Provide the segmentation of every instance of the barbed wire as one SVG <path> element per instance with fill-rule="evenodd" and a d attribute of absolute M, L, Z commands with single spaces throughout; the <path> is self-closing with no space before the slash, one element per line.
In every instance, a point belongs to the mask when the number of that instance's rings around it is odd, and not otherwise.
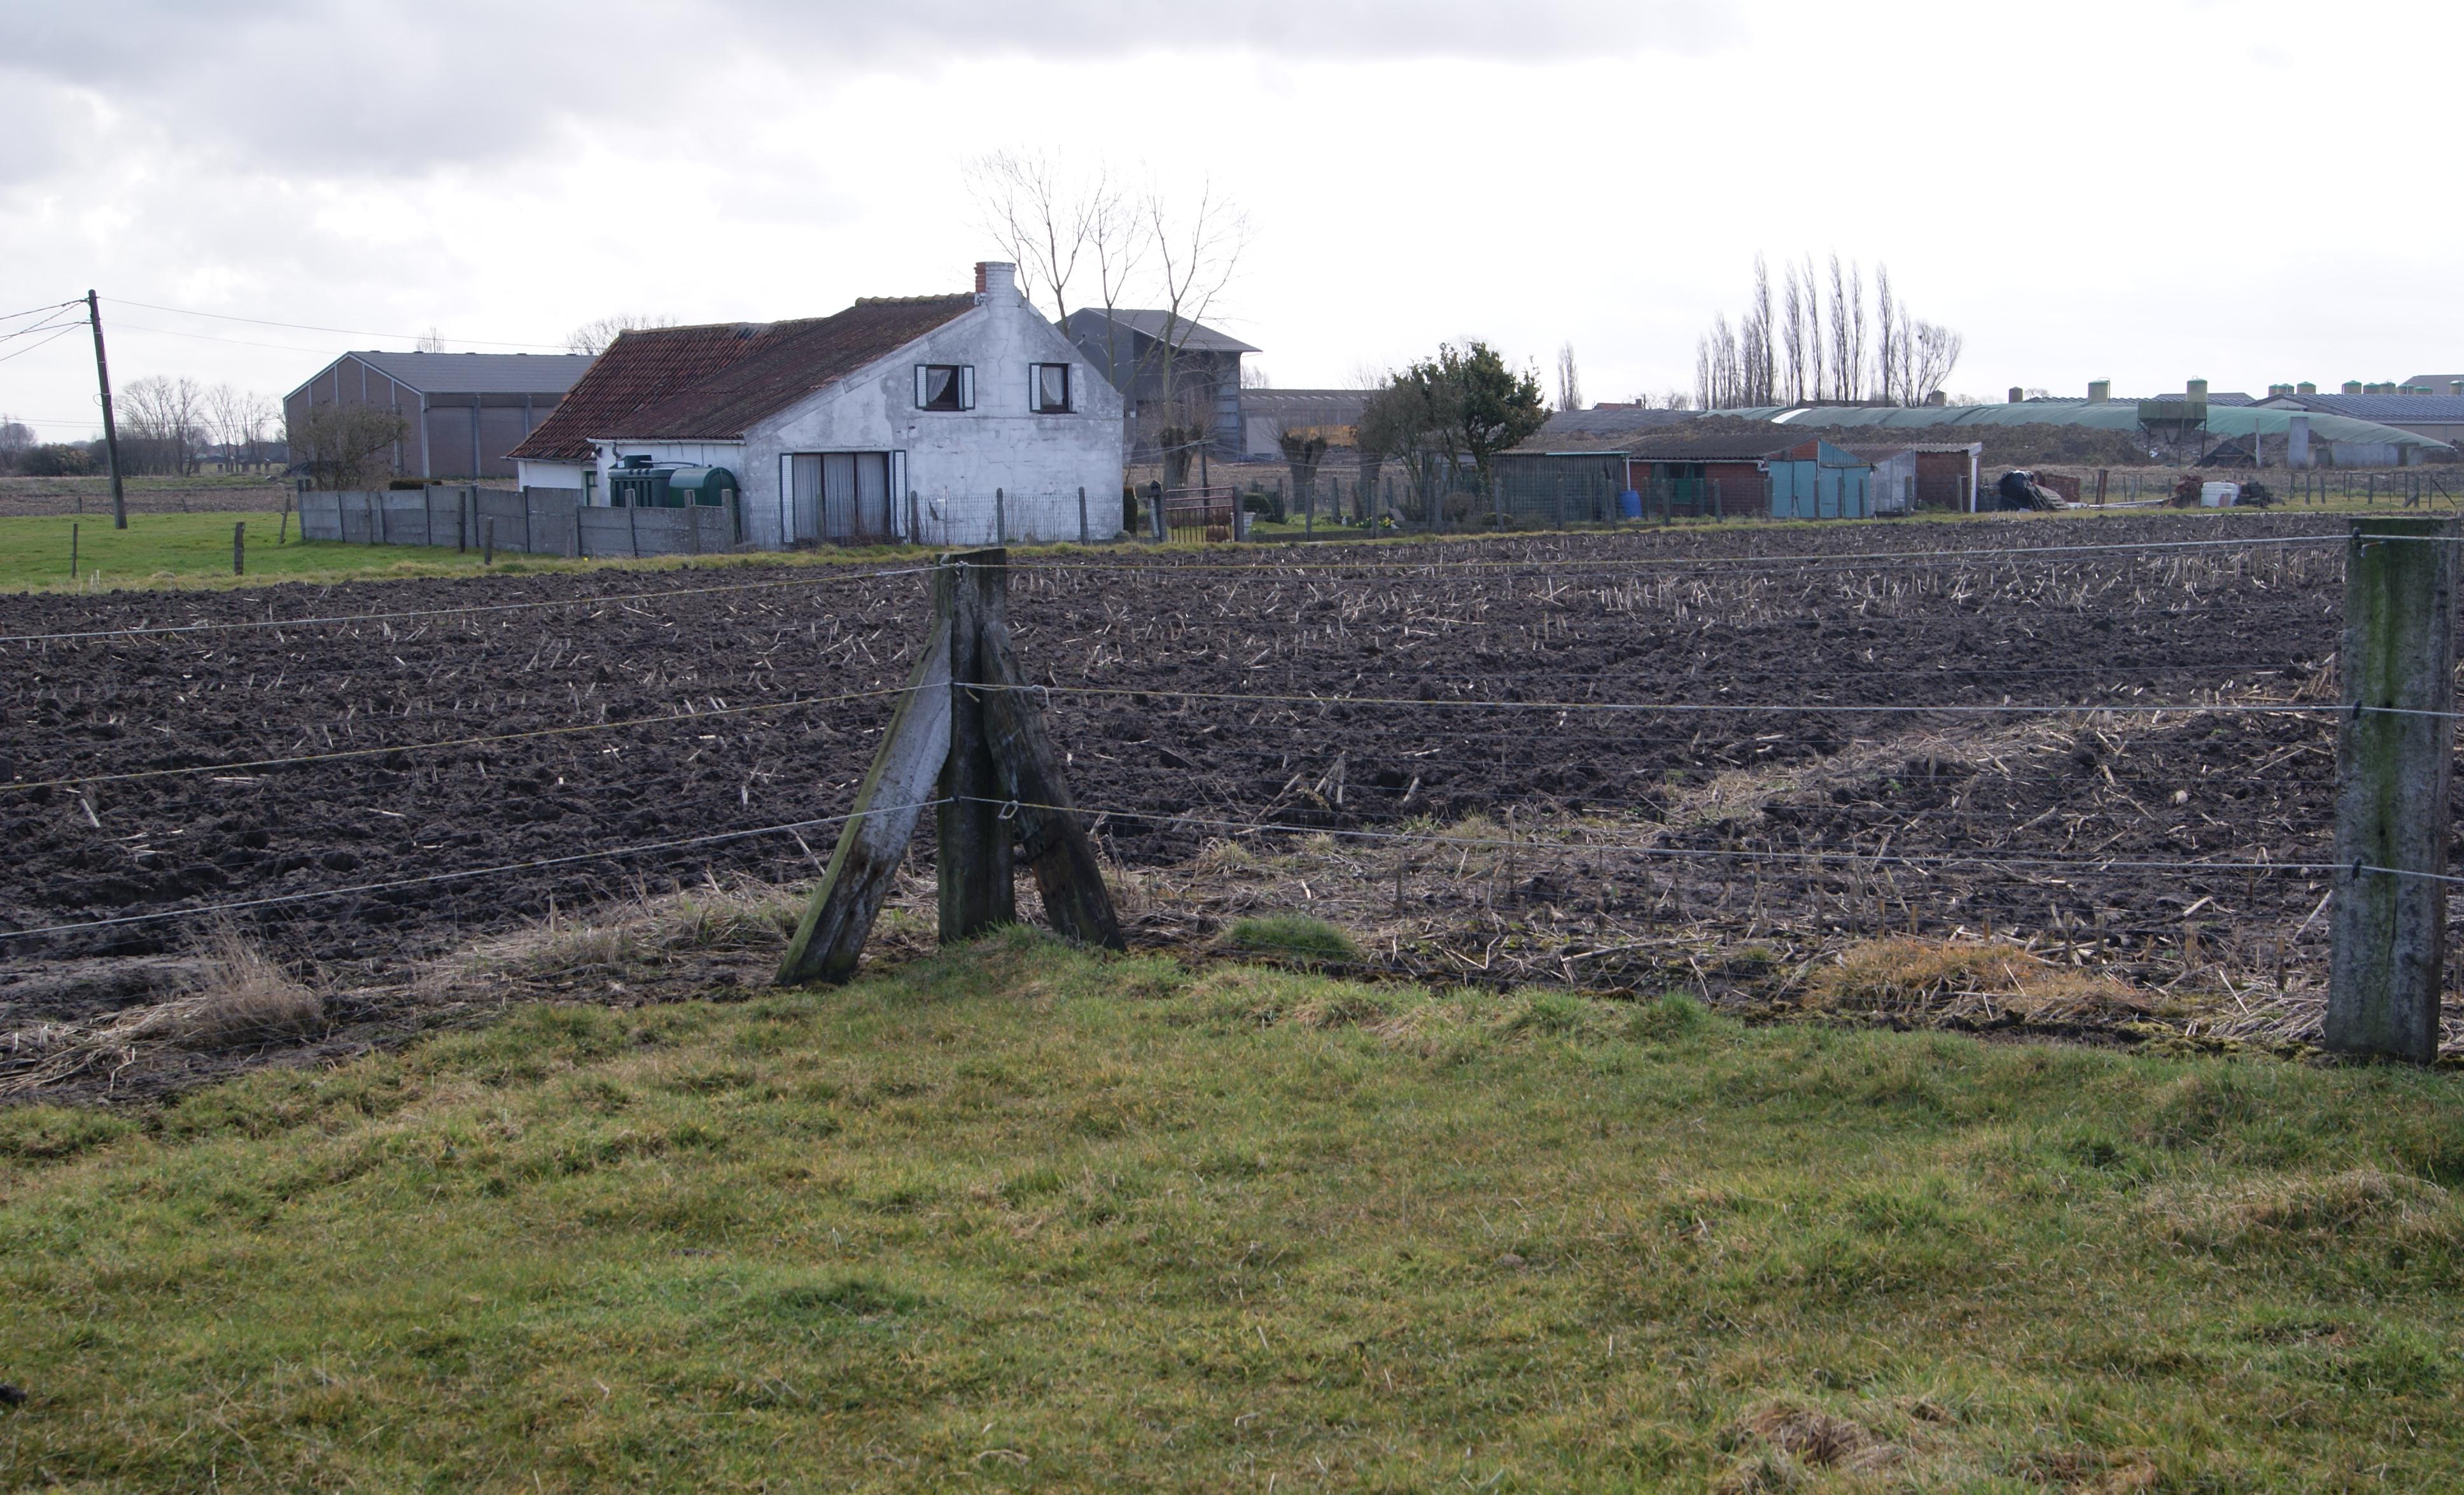
<path fill-rule="evenodd" d="M 1427 574 L 1494 571 L 1578 572 L 1651 567 L 1785 565 L 1793 568 L 1842 563 L 1915 561 L 1928 563 L 2125 552 L 2178 551 L 2345 543 L 2347 536 L 2328 534 L 1996 547 L 1955 550 L 1891 550 L 1822 554 L 1640 555 L 1592 560 L 1527 558 L 1303 562 L 1280 558 L 1233 562 L 1188 561 L 1166 558 L 1145 562 L 1039 561 L 1008 563 L 1012 572 L 1120 571 L 1139 570 L 1201 571 L 1233 574 L 1249 572 L 1376 571 Z M 1529 534 L 1453 537 L 1459 541 L 1531 542 L 1553 531 Z M 1677 535 L 1677 531 L 1656 530 L 1605 533 Z M 1419 542 L 1398 537 L 1397 544 Z"/>
<path fill-rule="evenodd" d="M 68 924 L 0 931 L 0 940 L 76 933 L 174 918 L 218 915 L 329 898 L 386 891 L 445 882 L 491 876 L 693 847 L 769 835 L 785 834 L 881 815 L 930 808 L 947 802 L 938 798 L 901 806 L 872 806 L 865 810 L 749 828 L 487 867 L 457 869 L 333 889 L 324 889 L 209 905 L 163 910 Z"/>
<path fill-rule="evenodd" d="M 914 688 L 899 686 L 835 694 L 675 713 L 658 716 L 625 718 L 459 738 L 374 746 L 258 759 L 66 777 L 49 780 L 0 783 L 0 790 L 73 787 L 197 774 L 220 774 L 334 760 L 413 754 L 536 738 L 715 719 L 900 695 Z"/>
<path fill-rule="evenodd" d="M 1687 861 L 1727 861 L 1807 864 L 1854 868 L 1969 866 L 2032 868 L 2097 871 L 2182 871 L 2266 873 L 2373 873 L 2464 884 L 2464 877 L 2359 863 L 2075 857 L 2013 856 L 1984 852 L 1900 853 L 1846 847 L 1779 849 L 1668 846 L 1612 842 L 1548 842 L 1535 836 L 1508 837 L 1230 821 L 1168 812 L 961 795 L 960 801 L 1007 810 L 1027 809 L 1072 813 L 1082 817 L 1132 819 L 1255 834 L 1317 835 L 1375 841 L 1533 850 L 1607 851 Z"/>
<path fill-rule="evenodd" d="M 773 581 L 510 603 L 473 604 L 386 612 L 275 619 L 225 620 L 187 624 L 33 634 L 0 635 L 0 645 L 137 638 L 218 631 L 273 629 L 389 622 L 412 618 L 498 613 L 557 607 L 588 606 L 817 585 L 834 582 L 876 580 L 932 573 L 936 568 L 929 565 L 859 572 L 815 570 L 818 574 Z"/>
<path fill-rule="evenodd" d="M 2173 715 L 2205 714 L 2303 715 L 2396 710 L 2355 705 L 2247 703 L 1945 703 L 1941 704 L 1851 703 L 1529 701 L 1492 698 L 1429 698 L 1181 691 L 1147 686 L 1111 687 L 1030 684 L 981 684 L 971 688 L 1049 695 L 1137 696 L 1240 704 L 1273 704 L 1297 706 L 1609 713 L 1653 715 L 1792 714 L 1904 715 Z M 2464 714 L 2422 712 L 2414 714 L 2453 718 Z"/>

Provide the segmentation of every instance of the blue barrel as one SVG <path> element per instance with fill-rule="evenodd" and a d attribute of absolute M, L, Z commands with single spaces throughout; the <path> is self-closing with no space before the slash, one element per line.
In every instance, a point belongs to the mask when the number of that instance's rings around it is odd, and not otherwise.
<path fill-rule="evenodd" d="M 1621 492 L 1617 497 L 1622 517 L 1639 520 L 1643 515 L 1642 498 L 1639 491 L 1629 489 Z"/>

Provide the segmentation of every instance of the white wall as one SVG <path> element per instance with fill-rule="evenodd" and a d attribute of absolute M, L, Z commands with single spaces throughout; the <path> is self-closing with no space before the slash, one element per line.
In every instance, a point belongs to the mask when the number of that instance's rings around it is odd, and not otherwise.
<path fill-rule="evenodd" d="M 585 462 L 549 461 L 530 459 L 517 459 L 517 486 L 579 490 L 584 486 L 583 475 L 589 464 Z"/>
<path fill-rule="evenodd" d="M 730 464 L 742 486 L 747 539 L 766 547 L 779 545 L 781 453 L 885 451 L 905 452 L 905 491 L 915 493 L 932 539 L 942 539 L 933 517 L 979 517 L 984 534 L 947 533 L 954 544 L 989 540 L 994 491 L 1001 490 L 1009 537 L 1014 540 L 1078 539 L 1081 487 L 1093 538 L 1106 539 L 1119 534 L 1123 474 L 1121 397 L 1050 323 L 999 284 L 979 297 L 981 305 L 749 431 L 740 467 Z M 977 407 L 964 412 L 915 409 L 913 368 L 919 363 L 973 365 Z M 1030 409 L 1029 364 L 1065 362 L 1073 365 L 1072 412 L 1038 415 Z M 893 506 L 902 530 L 907 509 L 901 493 Z"/>

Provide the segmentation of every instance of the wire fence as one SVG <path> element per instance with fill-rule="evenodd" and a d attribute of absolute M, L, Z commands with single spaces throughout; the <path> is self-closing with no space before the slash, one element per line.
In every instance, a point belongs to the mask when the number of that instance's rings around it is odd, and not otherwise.
<path fill-rule="evenodd" d="M 1233 931 L 1261 913 L 1312 913 L 1351 933 L 1361 969 L 1428 978 L 1838 999 L 1840 961 L 1878 942 L 2009 945 L 2064 991 L 2092 977 L 2115 1012 L 2272 1040 L 2309 1031 L 2323 984 L 2323 899 L 2341 871 L 2329 854 L 2342 537 L 2277 523 L 2223 536 L 2112 518 L 2025 545 L 1976 545 L 1966 531 L 1894 549 L 1841 532 L 1764 548 L 1609 536 L 1502 541 L 1443 559 L 1375 552 L 1169 551 L 1014 565 L 1009 611 L 1020 657 L 1139 937 L 1182 948 L 1252 949 Z M 9 634 L 0 810 L 17 854 L 0 879 L 0 966 L 177 951 L 210 928 L 238 927 L 290 961 L 425 957 L 477 934 L 639 890 L 735 876 L 788 887 L 817 874 L 891 715 L 930 612 L 919 566 L 787 580 L 263 618 L 254 599 L 133 600 L 99 617 L 95 599 L 29 599 Z M 1877 1012 L 1920 1003 L 1915 979 Z"/>

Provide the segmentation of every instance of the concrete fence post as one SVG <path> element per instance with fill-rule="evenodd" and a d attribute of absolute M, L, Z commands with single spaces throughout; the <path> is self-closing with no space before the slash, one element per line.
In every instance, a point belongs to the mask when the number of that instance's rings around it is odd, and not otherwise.
<path fill-rule="evenodd" d="M 2431 1064 L 2437 1055 L 2444 951 L 2449 810 L 2456 693 L 2454 680 L 2459 520 L 2418 518 L 2355 519 L 2347 545 L 2337 775 L 2333 941 L 2324 1031 L 2325 1046 L 2341 1052 Z"/>
<path fill-rule="evenodd" d="M 1077 491 L 1080 537 L 1081 545 L 1090 543 L 1091 539 L 1086 491 L 1081 485 Z"/>

